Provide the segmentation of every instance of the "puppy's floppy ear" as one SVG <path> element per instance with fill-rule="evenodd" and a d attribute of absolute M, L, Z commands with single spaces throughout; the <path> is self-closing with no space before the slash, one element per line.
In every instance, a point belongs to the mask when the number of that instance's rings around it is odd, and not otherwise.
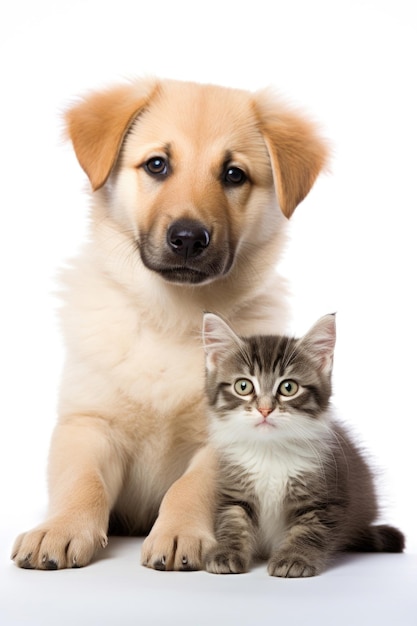
<path fill-rule="evenodd" d="M 255 106 L 265 140 L 270 156 L 279 203 L 282 211 L 287 218 L 291 217 L 296 207 L 307 195 L 320 171 L 325 166 L 328 154 L 328 148 L 325 141 L 320 137 L 314 124 L 308 121 L 300 114 L 294 111 L 271 95 L 269 89 L 256 93 L 255 100 Z"/>
<path fill-rule="evenodd" d="M 68 135 L 72 142 L 78 161 L 89 178 L 94 191 L 103 186 L 107 179 L 118 156 L 125 135 L 134 119 L 147 104 L 159 86 L 156 80 L 143 80 L 91 94 L 69 109 L 65 115 Z"/>

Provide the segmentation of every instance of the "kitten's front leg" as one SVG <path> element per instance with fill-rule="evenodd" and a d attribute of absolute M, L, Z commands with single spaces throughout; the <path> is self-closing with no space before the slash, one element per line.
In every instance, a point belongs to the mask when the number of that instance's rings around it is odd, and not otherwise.
<path fill-rule="evenodd" d="M 216 524 L 216 535 L 217 543 L 208 553 L 205 560 L 206 570 L 211 573 L 220 574 L 235 574 L 248 572 L 253 551 L 254 535 L 254 530 L 248 509 L 248 504 L 240 502 L 234 502 L 233 504 L 226 506 L 219 512 Z"/>
<path fill-rule="evenodd" d="M 333 550 L 337 534 L 337 517 L 343 513 L 338 505 L 330 505 L 323 509 L 305 509 L 294 514 L 295 520 L 290 528 L 284 542 L 272 555 L 268 563 L 268 572 L 271 576 L 291 578 L 310 577 L 322 573 Z"/>

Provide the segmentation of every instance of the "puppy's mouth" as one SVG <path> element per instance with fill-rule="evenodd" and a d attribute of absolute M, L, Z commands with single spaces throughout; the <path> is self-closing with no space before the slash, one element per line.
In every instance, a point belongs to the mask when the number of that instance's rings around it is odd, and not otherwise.
<path fill-rule="evenodd" d="M 212 233 L 199 222 L 187 219 L 175 221 L 168 229 L 165 238 L 162 242 L 150 233 L 146 234 L 142 233 L 138 242 L 138 247 L 142 261 L 147 268 L 158 273 L 165 280 L 171 283 L 197 285 L 207 283 L 227 274 L 233 265 L 234 253 L 234 247 L 224 238 L 220 241 L 215 241 Z"/>
<path fill-rule="evenodd" d="M 156 269 L 148 266 L 148 269 L 153 269 L 159 273 L 166 281 L 175 283 L 196 284 L 200 284 L 208 282 L 214 279 L 217 276 L 210 276 L 209 274 L 187 267 L 182 267 L 160 268 Z"/>
<path fill-rule="evenodd" d="M 182 264 L 178 264 L 177 259 L 173 257 L 170 264 L 167 255 L 163 253 L 162 258 L 154 258 L 142 244 L 139 248 L 142 261 L 148 269 L 156 272 L 165 280 L 172 283 L 196 285 L 210 282 L 221 276 L 225 276 L 228 272 L 232 264 L 231 260 L 226 262 L 222 259 L 208 261 L 201 258 L 198 263 L 195 260 L 186 262 Z"/>

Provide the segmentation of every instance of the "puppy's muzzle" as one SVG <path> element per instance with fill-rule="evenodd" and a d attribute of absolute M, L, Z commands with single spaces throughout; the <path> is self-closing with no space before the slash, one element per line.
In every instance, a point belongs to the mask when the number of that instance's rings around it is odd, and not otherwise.
<path fill-rule="evenodd" d="M 179 284 L 204 284 L 226 275 L 230 270 L 233 264 L 235 253 L 235 246 L 226 225 L 221 228 L 215 224 L 210 228 L 200 221 L 186 217 L 182 217 L 171 222 L 164 232 L 162 237 L 158 237 L 158 229 L 152 229 L 148 232 L 142 230 L 138 241 L 138 245 L 142 261 L 147 268 L 156 272 L 167 281 Z"/>
<path fill-rule="evenodd" d="M 186 219 L 181 219 L 172 223 L 167 232 L 167 243 L 170 249 L 176 254 L 182 257 L 186 261 L 193 259 L 201 255 L 210 243 L 210 235 L 207 229 L 198 221 Z"/>

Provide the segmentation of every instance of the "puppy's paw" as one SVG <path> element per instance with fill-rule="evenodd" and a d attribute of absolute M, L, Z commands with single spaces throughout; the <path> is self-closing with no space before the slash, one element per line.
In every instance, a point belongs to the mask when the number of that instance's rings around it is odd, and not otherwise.
<path fill-rule="evenodd" d="M 237 553 L 221 546 L 217 546 L 209 551 L 205 560 L 205 567 L 208 572 L 215 574 L 238 574 L 247 572 L 249 568 L 249 561 L 241 553 Z"/>
<path fill-rule="evenodd" d="M 161 523 L 157 520 L 150 534 L 145 540 L 142 548 L 141 561 L 143 566 L 163 571 L 167 570 L 190 571 L 203 569 L 203 555 L 209 550 L 215 540 L 210 532 L 204 529 L 193 528 L 189 526 L 185 527 L 170 528 Z"/>
<path fill-rule="evenodd" d="M 268 574 L 272 576 L 279 577 L 292 578 L 311 577 L 319 574 L 321 570 L 315 564 L 307 562 L 305 558 L 295 555 L 290 557 L 277 555 L 271 558 L 268 563 Z"/>
<path fill-rule="evenodd" d="M 12 553 L 12 560 L 21 568 L 31 569 L 54 570 L 58 569 L 83 567 L 89 563 L 98 549 L 107 545 L 107 536 L 104 530 L 99 528 L 92 523 L 89 524 L 85 522 L 62 517 L 62 518 L 53 519 L 18 537 L 15 542 Z"/>

